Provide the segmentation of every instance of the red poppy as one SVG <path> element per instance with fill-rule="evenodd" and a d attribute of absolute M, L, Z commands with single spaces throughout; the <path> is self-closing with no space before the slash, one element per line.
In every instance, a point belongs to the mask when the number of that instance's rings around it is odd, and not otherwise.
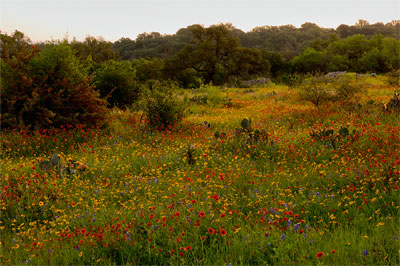
<path fill-rule="evenodd" d="M 191 246 L 187 246 L 186 249 L 187 250 L 192 250 L 192 247 Z"/>
<path fill-rule="evenodd" d="M 170 254 L 174 254 L 175 250 L 173 248 L 171 251 L 170 249 Z"/>
<path fill-rule="evenodd" d="M 175 215 L 175 216 L 179 217 L 180 216 L 180 212 L 176 212 Z"/>
<path fill-rule="evenodd" d="M 223 236 L 225 236 L 227 233 L 225 229 L 221 228 L 220 230 L 220 234 Z"/>
<path fill-rule="evenodd" d="M 199 217 L 204 218 L 205 217 L 205 213 L 201 211 L 198 213 L 198 215 Z"/>
<path fill-rule="evenodd" d="M 222 218 L 226 216 L 226 215 L 227 214 L 223 213 L 219 216 Z"/>
<path fill-rule="evenodd" d="M 334 249 L 329 252 L 332 254 L 336 252 L 336 250 L 335 250 Z"/>
<path fill-rule="evenodd" d="M 318 252 L 316 255 L 317 258 L 320 258 L 324 256 L 324 253 L 322 252 Z"/>
<path fill-rule="evenodd" d="M 182 257 L 185 255 L 183 254 L 185 253 L 181 252 L 178 254 Z"/>
<path fill-rule="evenodd" d="M 213 234 L 214 232 L 215 231 L 211 228 L 208 228 L 208 230 L 209 234 Z"/>
<path fill-rule="evenodd" d="M 84 228 L 80 230 L 81 234 L 85 234 L 86 233 L 86 229 Z"/>
<path fill-rule="evenodd" d="M 291 217 L 293 214 L 293 212 L 292 211 L 288 211 L 288 213 Z"/>

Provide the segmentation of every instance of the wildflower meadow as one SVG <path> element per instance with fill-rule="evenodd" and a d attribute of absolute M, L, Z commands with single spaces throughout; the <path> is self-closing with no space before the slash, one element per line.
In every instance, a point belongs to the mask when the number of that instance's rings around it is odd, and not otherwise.
<path fill-rule="evenodd" d="M 186 113 L 176 125 L 160 130 L 150 129 L 141 109 L 114 110 L 108 115 L 109 125 L 105 127 L 67 125 L 54 129 L 30 131 L 18 130 L 4 130 L 1 137 L 1 175 L 0 264 L 5 265 L 98 265 L 256 265 L 260 264 L 297 265 L 396 265 L 400 263 L 399 171 L 400 155 L 400 113 L 384 108 L 392 97 L 395 88 L 385 84 L 384 76 L 366 78 L 363 82 L 364 89 L 356 103 L 329 103 L 319 108 L 299 98 L 295 90 L 283 85 L 270 84 L 261 88 L 221 88 L 209 85 L 193 90 L 181 90 L 174 96 L 186 103 Z"/>

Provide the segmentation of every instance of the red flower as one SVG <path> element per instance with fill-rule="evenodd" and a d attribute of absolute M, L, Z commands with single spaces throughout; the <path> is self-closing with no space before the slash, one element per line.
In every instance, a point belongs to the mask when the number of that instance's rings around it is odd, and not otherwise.
<path fill-rule="evenodd" d="M 183 254 L 185 253 L 181 252 L 178 254 L 182 257 L 185 255 Z"/>
<path fill-rule="evenodd" d="M 86 233 L 86 229 L 84 228 L 80 230 L 81 234 L 85 234 Z"/>
<path fill-rule="evenodd" d="M 324 253 L 322 252 L 318 252 L 316 255 L 317 258 L 320 258 L 324 256 Z"/>
<path fill-rule="evenodd" d="M 170 249 L 170 254 L 174 254 L 175 250 L 173 248 L 171 251 Z"/>
<path fill-rule="evenodd" d="M 180 216 L 180 212 L 176 212 L 175 215 L 175 216 L 179 217 Z"/>
<path fill-rule="evenodd" d="M 221 236 L 225 236 L 227 233 L 225 229 L 221 228 L 220 231 Z"/>
<path fill-rule="evenodd" d="M 205 218 L 205 213 L 201 211 L 198 213 L 198 215 L 199 217 L 204 218 Z"/>
<path fill-rule="evenodd" d="M 332 254 L 336 252 L 336 250 L 335 250 L 334 249 L 329 252 Z"/>
<path fill-rule="evenodd" d="M 213 234 L 214 232 L 215 231 L 211 228 L 208 228 L 208 230 L 209 234 Z"/>
<path fill-rule="evenodd" d="M 192 247 L 191 246 L 187 246 L 186 249 L 187 250 L 192 250 Z"/>
<path fill-rule="evenodd" d="M 288 213 L 291 217 L 293 214 L 293 212 L 292 211 L 288 211 Z"/>
<path fill-rule="evenodd" d="M 227 214 L 223 213 L 219 216 L 222 218 L 226 216 L 226 215 Z"/>

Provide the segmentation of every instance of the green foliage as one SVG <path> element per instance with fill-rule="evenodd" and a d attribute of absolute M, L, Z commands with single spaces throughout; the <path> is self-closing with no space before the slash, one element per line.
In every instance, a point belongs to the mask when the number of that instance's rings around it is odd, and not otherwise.
<path fill-rule="evenodd" d="M 31 50 L 25 50 L 13 56 L 1 60 L 1 120 L 3 128 L 41 128 L 58 127 L 62 125 L 74 125 L 78 124 L 95 125 L 102 123 L 105 115 L 105 101 L 101 100 L 91 84 L 90 79 L 69 46 L 65 44 L 47 44 L 40 53 L 38 47 Z"/>
<path fill-rule="evenodd" d="M 145 115 L 148 121 L 149 126 L 152 128 L 161 130 L 168 129 L 174 125 L 182 119 L 185 113 L 185 107 L 184 102 L 176 98 L 174 85 L 170 83 L 161 83 L 157 82 L 148 89 L 144 90 L 142 97 L 142 102 L 141 104 Z"/>
<path fill-rule="evenodd" d="M 181 87 L 192 89 L 201 87 L 203 84 L 203 79 L 199 73 L 193 68 L 186 68 L 176 73 L 175 78 L 179 83 Z"/>
<path fill-rule="evenodd" d="M 394 86 L 399 88 L 400 86 L 400 70 L 396 70 L 398 71 L 392 71 L 388 73 L 388 81 L 387 81 L 390 86 Z"/>
<path fill-rule="evenodd" d="M 94 62 L 99 63 L 105 62 L 109 60 L 118 60 L 118 55 L 113 49 L 113 44 L 104 40 L 102 37 L 96 38 L 92 36 L 87 36 L 83 42 L 79 42 L 74 39 L 70 45 L 76 54 L 77 57 L 81 60 L 85 60 L 90 57 Z"/>
<path fill-rule="evenodd" d="M 134 103 L 138 100 L 141 90 L 141 86 L 136 78 L 136 72 L 132 65 L 129 61 L 109 61 L 97 68 L 94 81 L 96 85 L 96 89 L 99 91 L 102 98 L 106 98 L 109 107 L 117 107 L 122 108 L 130 105 Z"/>
<path fill-rule="evenodd" d="M 316 76 L 311 76 L 303 81 L 298 90 L 298 94 L 302 100 L 310 102 L 316 107 L 319 108 L 323 105 L 332 102 L 338 102 L 346 104 L 357 99 L 357 93 L 362 92 L 361 87 L 352 83 L 350 79 L 345 77 Z"/>
<path fill-rule="evenodd" d="M 140 58 L 142 59 L 138 59 L 132 60 L 132 64 L 136 71 L 136 78 L 137 78 L 139 82 L 145 82 L 148 80 L 161 80 L 163 79 L 164 71 L 164 62 L 163 60 L 159 58 L 154 58 L 150 59 Z"/>
<path fill-rule="evenodd" d="M 326 66 L 327 61 L 326 56 L 323 52 L 317 51 L 311 48 L 310 48 L 306 50 L 300 55 L 295 57 L 292 61 L 293 66 L 296 72 L 303 73 L 314 73 L 312 74 L 326 72 L 327 68 L 327 64 Z"/>
<path fill-rule="evenodd" d="M 2 34 L 0 32 L 0 58 L 4 60 L 16 56 L 20 53 L 26 53 L 32 49 L 31 43 L 30 39 L 21 32 L 16 30 L 12 35 Z"/>
<path fill-rule="evenodd" d="M 293 74 L 285 74 L 281 75 L 280 80 L 280 82 L 286 85 L 290 88 L 293 88 L 297 86 L 302 83 L 303 79 L 304 78 L 300 75 L 295 73 Z"/>

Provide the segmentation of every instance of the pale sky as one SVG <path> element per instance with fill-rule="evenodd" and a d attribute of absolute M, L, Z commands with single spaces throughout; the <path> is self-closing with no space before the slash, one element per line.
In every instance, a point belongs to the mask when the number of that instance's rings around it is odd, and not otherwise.
<path fill-rule="evenodd" d="M 16 30 L 23 31 L 33 42 L 62 39 L 67 34 L 70 40 L 74 37 L 82 41 L 88 34 L 97 37 L 101 36 L 107 41 L 115 41 L 123 37 L 135 39 L 138 34 L 145 32 L 159 32 L 163 34 L 172 34 L 181 28 L 194 24 L 202 24 L 206 26 L 214 24 L 231 22 L 235 27 L 247 32 L 257 26 L 271 25 L 275 26 L 291 24 L 297 27 L 306 22 L 311 22 L 323 27 L 335 28 L 341 24 L 353 25 L 360 19 L 368 20 L 371 24 L 378 22 L 387 22 L 400 19 L 400 0 L 309 0 L 305 1 L 291 0 L 159 0 L 32 0 L 0 0 L 0 30 L 9 34 Z"/>

